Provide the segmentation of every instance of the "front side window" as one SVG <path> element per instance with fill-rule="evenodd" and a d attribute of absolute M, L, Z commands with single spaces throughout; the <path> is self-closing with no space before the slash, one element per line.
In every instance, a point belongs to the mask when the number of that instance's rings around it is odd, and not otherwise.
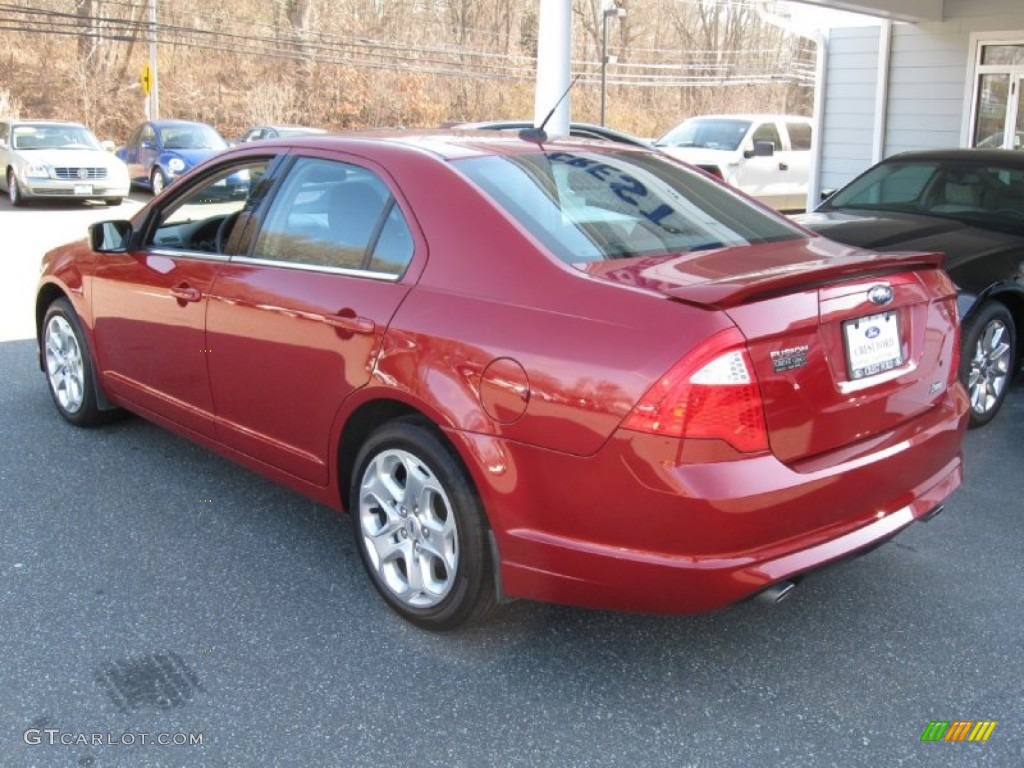
<path fill-rule="evenodd" d="M 412 258 L 414 247 L 412 235 L 401 211 L 385 183 L 372 172 L 354 165 L 318 158 L 303 157 L 297 160 L 276 197 L 255 245 L 252 257 L 291 265 L 365 271 L 395 275 L 401 274 Z"/>
<path fill-rule="evenodd" d="M 263 181 L 269 160 L 251 159 L 222 168 L 212 175 L 193 185 L 175 198 L 161 211 L 157 222 L 150 233 L 146 244 L 152 248 L 223 254 L 227 252 L 227 243 L 242 210 L 253 210 L 259 196 L 265 192 Z"/>
<path fill-rule="evenodd" d="M 707 249 L 805 238 L 804 234 L 782 218 L 758 208 L 711 179 L 655 154 L 621 151 L 560 151 L 464 159 L 452 164 L 510 214 L 557 257 L 573 265 L 610 259 L 674 254 Z"/>
<path fill-rule="evenodd" d="M 782 146 L 778 130 L 774 123 L 763 123 L 756 128 L 752 137 L 752 142 L 771 142 L 776 150 L 782 149 Z"/>

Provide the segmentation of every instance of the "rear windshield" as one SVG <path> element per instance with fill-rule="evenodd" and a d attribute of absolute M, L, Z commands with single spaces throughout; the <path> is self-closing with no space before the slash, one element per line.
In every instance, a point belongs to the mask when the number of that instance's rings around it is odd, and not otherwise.
<path fill-rule="evenodd" d="M 758 207 L 701 174 L 651 153 L 573 150 L 455 160 L 454 165 L 483 190 L 561 260 L 573 264 L 632 257 L 673 254 L 699 250 L 806 238 L 803 232 L 779 216 Z"/>

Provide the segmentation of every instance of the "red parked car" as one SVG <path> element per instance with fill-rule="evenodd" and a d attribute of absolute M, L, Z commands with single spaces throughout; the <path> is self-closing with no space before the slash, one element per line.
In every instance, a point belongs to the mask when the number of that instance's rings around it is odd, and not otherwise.
<path fill-rule="evenodd" d="M 961 445 L 968 405 L 957 375 L 956 293 L 934 254 L 874 254 L 819 239 L 688 166 L 641 148 L 586 141 L 540 143 L 499 136 L 420 136 L 405 133 L 388 137 L 303 136 L 239 146 L 198 167 L 129 220 L 96 224 L 89 239 L 46 254 L 37 305 L 40 362 L 59 412 L 74 425 L 96 425 L 118 408 L 133 411 L 352 516 L 357 547 L 377 590 L 401 616 L 429 629 L 449 629 L 480 618 L 504 598 L 517 597 L 612 609 L 673 613 L 711 610 L 760 593 L 778 598 L 809 570 L 868 549 L 937 510 L 961 481 Z M 223 194 L 226 178 L 244 171 L 251 180 L 247 200 Z"/>

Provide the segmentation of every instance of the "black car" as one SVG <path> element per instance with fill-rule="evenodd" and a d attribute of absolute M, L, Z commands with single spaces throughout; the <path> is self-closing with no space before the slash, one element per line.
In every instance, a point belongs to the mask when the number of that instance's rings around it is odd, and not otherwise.
<path fill-rule="evenodd" d="M 831 196 L 812 213 L 794 218 L 801 224 L 840 243 L 882 251 L 941 251 L 947 255 L 943 265 L 958 287 L 962 332 L 960 376 L 970 395 L 972 427 L 986 424 L 997 414 L 1021 359 L 1017 341 L 1024 332 L 1024 152 L 992 149 L 951 149 L 902 153 L 877 164 Z"/>

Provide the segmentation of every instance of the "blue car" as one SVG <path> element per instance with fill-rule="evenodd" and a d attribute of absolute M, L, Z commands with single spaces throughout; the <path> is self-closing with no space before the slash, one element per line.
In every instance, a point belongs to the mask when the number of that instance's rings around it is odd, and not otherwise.
<path fill-rule="evenodd" d="M 207 124 L 180 120 L 163 120 L 144 123 L 137 127 L 126 145 L 117 149 L 115 154 L 127 164 L 132 184 L 150 188 L 154 195 L 159 194 L 166 186 L 198 164 L 219 151 L 228 147 L 228 143 L 214 128 Z M 229 178 L 228 182 L 237 182 L 241 193 L 247 191 L 247 180 Z"/>

